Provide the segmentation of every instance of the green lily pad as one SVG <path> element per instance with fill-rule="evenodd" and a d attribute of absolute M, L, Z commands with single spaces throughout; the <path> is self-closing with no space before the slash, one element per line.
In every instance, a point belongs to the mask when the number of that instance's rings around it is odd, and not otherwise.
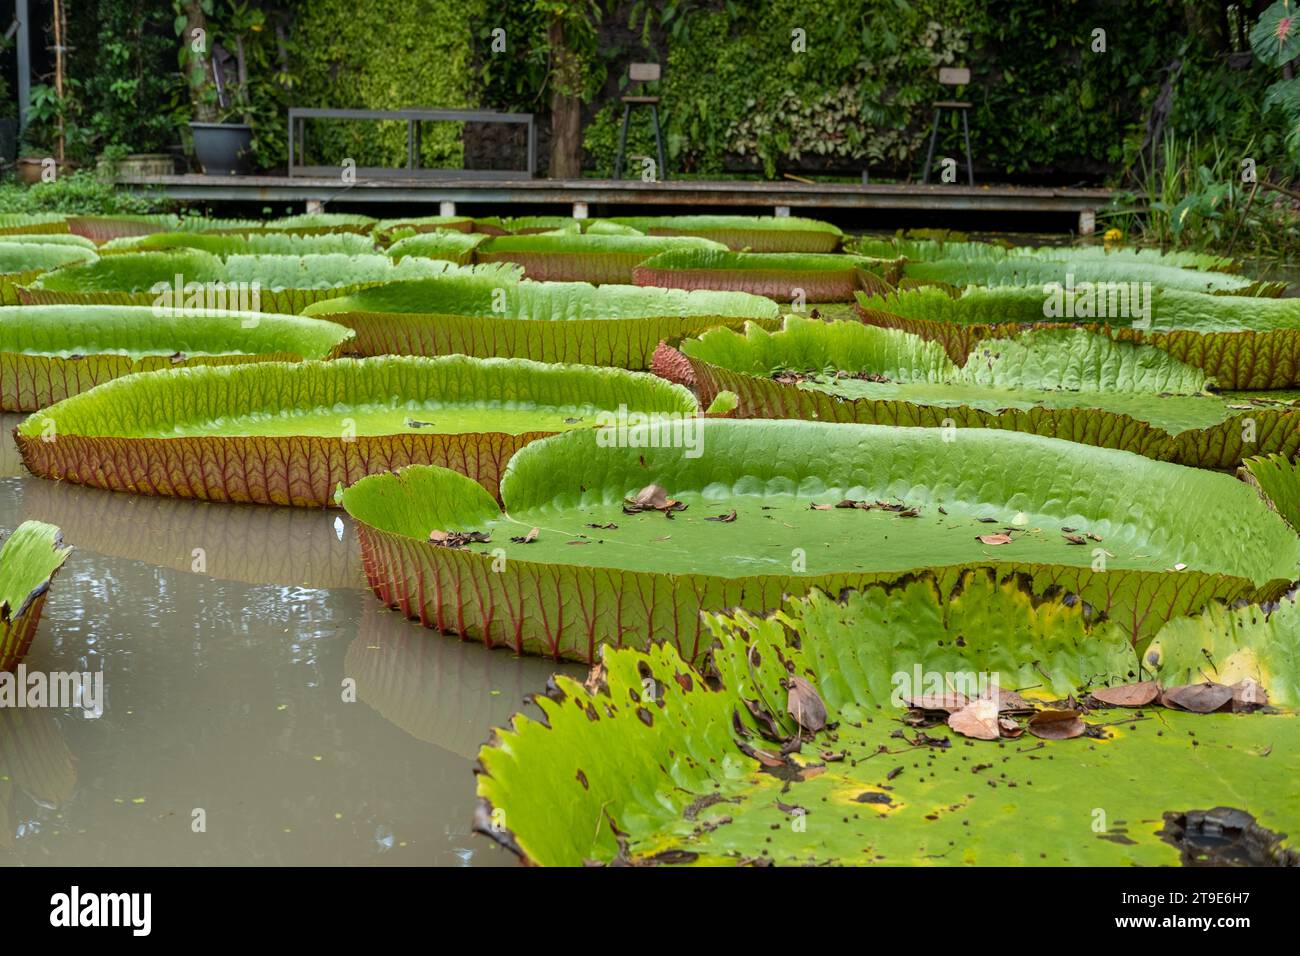
<path fill-rule="evenodd" d="M 545 722 L 519 716 L 479 751 L 477 827 L 533 864 L 573 866 L 587 862 L 652 864 L 1173 865 L 1180 851 L 1167 837 L 1166 814 L 1218 806 L 1242 807 L 1270 830 L 1293 834 L 1300 825 L 1300 798 L 1286 782 L 1300 767 L 1294 746 L 1300 723 L 1293 714 L 1198 715 L 1166 710 L 1100 709 L 1085 715 L 1092 735 L 1070 740 L 1003 739 L 997 742 L 966 739 L 942 725 L 911 729 L 900 719 L 917 678 L 964 682 L 988 694 L 1024 687 L 1030 701 L 1133 676 L 1137 661 L 1111 624 L 1089 620 L 1086 607 L 1039 600 L 1020 580 L 973 572 L 950 590 L 929 576 L 846 593 L 839 601 L 814 592 L 765 620 L 743 613 L 708 618 L 717 643 L 705 670 L 693 670 L 669 645 L 637 650 L 608 648 L 586 683 L 558 676 L 550 695 L 538 698 Z M 810 734 L 786 757 L 778 740 L 797 733 L 783 683 L 794 676 L 807 681 L 825 707 L 829 729 Z"/>
<path fill-rule="evenodd" d="M 350 330 L 332 323 L 293 316 L 256 312 L 227 312 L 190 316 L 145 307 L 102 305 L 51 305 L 47 306 L 14 306 L 0 310 L 0 411 L 34 411 L 113 379 L 137 372 L 193 365 L 214 365 L 261 361 L 290 361 L 336 357 L 353 335 Z"/>
<path fill-rule="evenodd" d="M 1150 295 L 1150 328 L 1135 327 L 1133 317 L 1065 320 L 1123 341 L 1151 344 L 1183 362 L 1201 368 L 1220 388 L 1261 390 L 1300 387 L 1300 299 L 1278 299 L 1233 295 L 1215 295 L 1177 290 L 1156 290 Z M 955 295 L 940 289 L 927 288 L 858 297 L 858 312 L 867 323 L 906 330 L 942 344 L 954 362 L 963 362 L 980 339 L 1012 336 L 1028 326 L 1059 324 L 1063 320 L 1044 315 L 1045 295 L 1038 289 L 1005 286 L 993 288 L 971 288 Z"/>
<path fill-rule="evenodd" d="M 520 651 L 592 661 L 601 642 L 641 647 L 667 641 L 693 661 L 707 646 L 698 611 L 740 606 L 756 612 L 776 608 L 784 595 L 855 586 L 933 567 L 952 575 L 974 565 L 1028 573 L 1038 590 L 1068 590 L 1122 623 L 1133 642 L 1145 642 L 1168 617 L 1196 610 L 1212 599 L 1280 595 L 1300 565 L 1300 539 L 1241 481 L 1121 452 L 1031 435 L 972 428 L 948 443 L 943 430 L 785 421 L 685 420 L 626 426 L 617 419 L 537 444 L 516 455 L 501 484 L 504 511 L 475 485 L 445 470 L 416 468 L 363 480 L 343 493 L 343 506 L 361 523 L 368 579 L 380 598 L 431 626 Z M 491 532 L 491 547 L 444 548 L 426 541 L 432 528 Z M 627 509 L 626 501 L 653 484 L 686 510 Z M 1232 533 L 1225 534 L 1221 514 L 1232 514 Z M 834 507 L 844 501 L 865 503 L 865 508 Z"/>
<path fill-rule="evenodd" d="M 1151 346 L 1117 340 L 1082 329 L 1047 328 L 978 342 L 959 368 L 939 344 L 904 331 L 849 322 L 820 322 L 789 316 L 778 333 L 751 326 L 743 333 L 718 328 L 681 344 L 704 405 L 725 390 L 738 395 L 738 417 L 775 418 L 959 427 L 992 427 L 1061 437 L 1200 467 L 1230 468 L 1247 456 L 1300 449 L 1300 415 L 1288 405 L 1244 407 L 1241 401 L 1207 394 L 1205 373 Z"/>
<path fill-rule="evenodd" d="M 517 282 L 475 275 L 395 283 L 319 303 L 305 312 L 353 328 L 357 336 L 351 348 L 363 355 L 402 354 L 432 355 L 467 354 L 482 357 L 516 357 L 548 362 L 564 362 L 638 369 L 649 369 L 655 348 L 662 341 L 674 342 L 718 325 L 740 327 L 747 319 L 774 326 L 780 319 L 776 305 L 760 297 L 734 292 L 690 292 L 611 285 L 597 287 L 583 283 Z M 474 267 L 480 269 L 504 268 L 502 263 Z"/>
<path fill-rule="evenodd" d="M 880 260 L 857 256 L 808 253 L 796 254 L 756 253 L 681 250 L 661 253 L 644 261 L 633 270 L 633 280 L 637 285 L 694 290 L 736 290 L 764 296 L 780 302 L 849 302 L 858 290 L 888 290 L 901 276 L 902 260 Z"/>
<path fill-rule="evenodd" d="M 1244 478 L 1260 492 L 1262 498 L 1288 522 L 1292 528 L 1300 532 L 1300 465 L 1280 453 L 1247 459 L 1243 465 Z"/>
<path fill-rule="evenodd" d="M 436 464 L 458 469 L 495 494 L 500 473 L 512 455 L 531 441 L 566 430 L 589 428 L 600 413 L 627 407 L 639 413 L 695 414 L 696 402 L 686 390 L 649 376 L 614 370 L 449 356 L 437 359 L 387 357 L 371 359 L 194 367 L 122 378 L 56 404 L 26 419 L 14 432 L 25 464 L 34 475 L 114 490 L 188 498 L 321 507 L 333 503 L 335 489 L 369 474 L 411 464 Z"/>
<path fill-rule="evenodd" d="M 838 227 L 822 221 L 797 217 L 770 217 L 694 215 L 689 216 L 639 217 L 613 218 L 609 222 L 632 227 L 648 235 L 667 236 L 697 236 L 722 243 L 734 251 L 747 251 L 767 253 L 832 253 L 837 251 L 843 239 L 843 233 Z"/>
<path fill-rule="evenodd" d="M 537 234 L 493 237 L 473 250 L 476 262 L 508 262 L 520 265 L 528 278 L 539 281 L 589 282 L 596 284 L 632 284 L 634 267 L 653 256 L 668 251 L 725 251 L 726 246 L 703 238 L 586 234 Z"/>
<path fill-rule="evenodd" d="M 71 549 L 63 545 L 61 532 L 55 526 L 35 521 L 27 521 L 18 526 L 0 545 L 0 672 L 13 670 L 25 656 L 34 637 L 51 579 L 64 562 Z"/>
<path fill-rule="evenodd" d="M 223 258 L 198 249 L 108 255 L 95 262 L 46 273 L 18 291 L 21 299 L 28 304 L 110 304 L 176 308 L 196 300 L 206 309 L 236 308 L 296 314 L 312 303 L 387 282 L 458 273 L 459 268 L 448 262 L 408 257 L 397 263 L 384 255 L 231 255 Z M 514 271 L 484 266 L 485 271 L 513 277 Z"/>

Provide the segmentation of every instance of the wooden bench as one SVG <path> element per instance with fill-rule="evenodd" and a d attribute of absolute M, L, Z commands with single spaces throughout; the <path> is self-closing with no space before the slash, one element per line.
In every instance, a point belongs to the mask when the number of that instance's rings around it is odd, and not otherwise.
<path fill-rule="evenodd" d="M 366 167 L 356 169 L 357 175 L 372 178 L 442 178 L 492 180 L 514 180 L 522 177 L 534 178 L 536 171 L 536 132 L 533 114 L 461 109 L 421 108 L 386 110 L 293 107 L 289 109 L 288 130 L 288 176 L 334 177 L 340 173 L 341 164 L 330 166 L 305 166 L 305 120 L 310 119 L 338 119 L 372 121 L 405 121 L 407 125 L 407 163 L 404 168 Z M 527 126 L 527 170 L 479 170 L 421 168 L 419 162 L 421 137 L 419 125 L 424 122 L 464 122 L 522 124 Z"/>

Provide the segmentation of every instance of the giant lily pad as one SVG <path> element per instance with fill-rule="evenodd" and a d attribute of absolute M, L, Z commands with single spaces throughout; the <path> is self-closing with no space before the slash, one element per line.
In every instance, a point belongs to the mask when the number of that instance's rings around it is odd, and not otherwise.
<path fill-rule="evenodd" d="M 682 216 L 616 218 L 607 221 L 632 227 L 651 236 L 698 236 L 722 243 L 732 250 L 771 253 L 832 253 L 837 251 L 843 239 L 843 234 L 839 228 L 822 221 L 797 217 L 697 216 Z"/>
<path fill-rule="evenodd" d="M 823 254 L 773 254 L 681 250 L 661 253 L 635 267 L 633 274 L 636 285 L 697 290 L 737 290 L 765 296 L 781 302 L 849 302 L 858 290 L 880 291 L 888 289 L 899 280 L 902 260 L 892 261 L 855 256 Z"/>
<path fill-rule="evenodd" d="M 1228 685 L 1251 679 L 1264 689 L 1271 704 L 1291 708 L 1300 707 L 1300 611 L 1294 592 L 1273 603 L 1234 608 L 1212 605 L 1199 615 L 1171 620 L 1159 631 L 1145 652 L 1144 666 L 1168 685 L 1192 684 L 1207 681 Z"/>
<path fill-rule="evenodd" d="M 959 368 L 938 344 L 903 331 L 847 322 L 820 323 L 790 316 L 782 331 L 715 329 L 682 344 L 705 407 L 724 391 L 738 396 L 737 417 L 782 418 L 907 425 L 998 428 L 1049 435 L 1201 467 L 1233 468 L 1247 456 L 1300 450 L 1300 413 L 1288 405 L 1251 407 L 1206 393 L 1205 373 L 1153 347 L 1115 340 L 1083 329 L 1045 329 L 980 341 Z"/>
<path fill-rule="evenodd" d="M 51 406 L 21 423 L 14 433 L 27 468 L 40 476 L 120 491 L 225 501 L 316 506 L 331 505 L 336 488 L 370 474 L 414 463 L 433 463 L 458 469 L 495 494 L 500 474 L 512 454 L 529 442 L 564 430 L 590 427 L 599 412 L 625 406 L 639 412 L 694 413 L 695 401 L 686 390 L 651 377 L 617 370 L 542 365 L 520 360 L 483 360 L 452 356 L 438 359 L 399 358 L 195 367 L 126 377 Z"/>
<path fill-rule="evenodd" d="M 472 262 L 476 248 L 490 238 L 486 234 L 447 230 L 439 230 L 415 233 L 392 243 L 386 253 L 395 260 L 410 256 L 445 260 L 464 265 Z"/>
<path fill-rule="evenodd" d="M 1115 451 L 1032 435 L 971 428 L 948 442 L 943 429 L 713 419 L 634 425 L 617 422 L 537 443 L 515 456 L 501 484 L 504 511 L 479 487 L 444 469 L 416 468 L 363 480 L 344 492 L 343 506 L 361 522 L 366 574 L 378 597 L 432 627 L 524 652 L 592 661 L 601 642 L 638 647 L 667 641 L 693 661 L 707 648 L 698 612 L 740 606 L 757 612 L 778 607 L 783 595 L 855 586 L 933 567 L 950 577 L 973 565 L 1027 573 L 1039 592 L 1067 590 L 1122 624 L 1133 641 L 1147 640 L 1163 621 L 1214 599 L 1276 595 L 1297 575 L 1300 540 L 1248 487 L 1233 478 Z M 429 532 L 439 528 L 492 533 L 491 545 L 452 549 L 429 544 Z"/>
<path fill-rule="evenodd" d="M 1257 488 L 1263 499 L 1281 515 L 1296 531 L 1300 533 L 1300 464 L 1283 454 L 1271 454 L 1245 460 L 1242 471 L 1245 480 Z"/>
<path fill-rule="evenodd" d="M 302 317 L 254 312 L 224 312 L 195 316 L 137 306 L 89 305 L 14 306 L 0 310 L 0 411 L 32 411 L 130 373 L 181 366 L 329 358 L 337 356 L 353 333 L 335 324 Z"/>
<path fill-rule="evenodd" d="M 1007 286 L 1041 289 L 1048 284 L 1117 283 L 1134 284 L 1148 283 L 1154 289 L 1177 290 L 1252 296 L 1278 296 L 1285 288 L 1285 283 L 1259 283 L 1245 276 L 1183 268 L 1156 261 L 1144 261 L 1128 258 L 1085 256 L 1050 259 L 1033 256 L 1009 256 L 1005 258 L 984 260 L 956 259 L 908 262 L 901 273 L 905 279 L 961 289 L 971 285 L 988 287 Z"/>
<path fill-rule="evenodd" d="M 350 232 L 318 234 L 301 234 L 288 232 L 228 233 L 203 233 L 190 231 L 159 233 L 115 239 L 100 247 L 101 253 L 118 253 L 188 249 L 202 250 L 221 257 L 236 255 L 282 255 L 297 256 L 331 254 L 359 255 L 373 253 L 376 249 L 369 237 Z"/>
<path fill-rule="evenodd" d="M 37 521 L 27 521 L 18 526 L 0 546 L 0 672 L 13 670 L 26 654 L 34 637 L 51 579 L 64 562 L 71 549 L 62 545 L 62 535 L 57 527 Z"/>
<path fill-rule="evenodd" d="M 1154 291 L 1148 301 L 1150 316 L 1136 320 L 1132 315 L 1116 318 L 1107 298 L 1109 316 L 1073 309 L 1063 315 L 1052 306 L 1050 315 L 1044 307 L 1056 299 L 1037 289 L 1008 287 L 969 289 L 955 296 L 935 288 L 858 296 L 858 313 L 869 323 L 908 331 L 942 343 L 955 362 L 963 362 L 978 341 L 988 337 L 1002 338 L 1020 331 L 1024 324 L 1076 324 L 1121 340 L 1152 344 L 1183 362 L 1199 367 L 1223 389 L 1283 389 L 1300 385 L 1300 299 L 1278 299 L 1238 296 L 1219 296 L 1175 290 Z"/>
<path fill-rule="evenodd" d="M 577 281 L 601 284 L 632 284 L 634 267 L 660 253 L 671 251 L 725 251 L 726 247 L 706 239 L 690 237 L 660 237 L 586 234 L 537 234 L 493 237 L 475 249 L 474 257 L 477 262 L 512 262 L 521 265 L 527 278 L 545 281 Z"/>
<path fill-rule="evenodd" d="M 8 235 L 26 233 L 65 234 L 69 233 L 66 217 L 58 213 L 19 214 L 0 214 L 0 235 Z"/>
<path fill-rule="evenodd" d="M 71 264 L 93 262 L 98 257 L 94 251 L 75 245 L 10 241 L 0 241 L 0 306 L 10 306 L 19 303 L 17 287 L 29 283 L 45 272 Z"/>
<path fill-rule="evenodd" d="M 1239 264 L 1226 257 L 1186 250 L 1099 246 L 1050 246 L 1016 247 L 996 243 L 919 238 L 899 238 L 881 239 L 864 237 L 854 241 L 849 250 L 857 254 L 882 258 L 904 258 L 915 261 L 955 260 L 984 262 L 1026 257 L 1048 260 L 1079 260 L 1096 259 L 1115 264 L 1151 264 L 1234 273 L 1239 271 Z"/>
<path fill-rule="evenodd" d="M 457 270 L 451 263 L 410 257 L 396 263 L 384 255 L 234 255 L 222 258 L 201 250 L 195 249 L 106 256 L 88 265 L 69 267 L 45 274 L 19 290 L 20 299 L 29 304 L 106 304 L 180 307 L 195 302 L 208 309 L 238 308 L 294 314 L 311 303 L 386 282 L 446 274 Z"/>
<path fill-rule="evenodd" d="M 316 304 L 305 312 L 349 326 L 358 334 L 353 346 L 362 355 L 399 354 L 439 355 L 460 353 L 483 357 L 517 357 L 549 362 L 569 362 L 636 369 L 649 369 L 654 350 L 660 341 L 676 341 L 718 325 L 739 327 L 748 319 L 774 326 L 780 320 L 776 305 L 759 297 L 740 293 L 694 292 L 574 283 L 517 282 L 472 276 L 394 283 Z M 503 268 L 498 264 L 475 267 L 480 269 Z"/>
<path fill-rule="evenodd" d="M 1240 806 L 1283 837 L 1300 826 L 1300 797 L 1287 782 L 1300 768 L 1300 721 L 1293 715 L 1197 715 L 1168 711 L 1094 710 L 1086 716 L 1092 735 L 1072 740 L 982 742 L 964 739 L 945 726 L 908 730 L 902 701 L 936 681 L 942 697 L 964 686 L 975 699 L 1033 685 L 1021 710 L 1059 695 L 1137 676 L 1137 660 L 1111 624 L 1090 620 L 1084 607 L 1039 599 L 1021 580 L 975 572 L 951 589 L 928 575 L 893 586 L 846 592 L 838 601 L 816 592 L 767 619 L 744 613 L 708 617 L 709 632 L 718 640 L 705 669 L 694 670 L 667 644 L 646 651 L 607 649 L 586 683 L 558 676 L 550 695 L 538 699 L 545 721 L 519 716 L 480 751 L 477 827 L 530 862 L 545 865 L 693 863 L 1175 865 L 1180 852 L 1167 838 L 1165 816 L 1196 807 Z M 802 680 L 800 697 L 824 706 L 828 730 L 800 728 L 788 687 Z"/>

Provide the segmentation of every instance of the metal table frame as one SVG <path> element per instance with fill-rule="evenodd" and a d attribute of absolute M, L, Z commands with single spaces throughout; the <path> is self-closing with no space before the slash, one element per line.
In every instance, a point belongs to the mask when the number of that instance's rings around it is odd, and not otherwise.
<path fill-rule="evenodd" d="M 521 170 L 480 170 L 420 168 L 419 164 L 420 142 L 420 123 L 440 121 L 521 124 L 527 125 L 527 178 L 534 178 L 536 171 L 536 128 L 533 114 L 461 109 L 423 108 L 384 110 L 333 108 L 307 108 L 291 107 L 288 116 L 288 176 L 330 177 L 338 175 L 341 167 L 305 166 L 305 119 L 341 119 L 408 122 L 406 168 L 360 167 L 356 170 L 358 176 L 385 178 L 444 178 L 490 180 L 514 180 L 519 178 Z"/>

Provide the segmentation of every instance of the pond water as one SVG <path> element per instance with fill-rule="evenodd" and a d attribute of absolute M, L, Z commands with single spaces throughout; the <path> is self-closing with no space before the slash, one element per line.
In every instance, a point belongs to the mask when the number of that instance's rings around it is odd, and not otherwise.
<path fill-rule="evenodd" d="M 492 726 L 504 723 L 558 666 L 442 636 L 383 608 L 363 584 L 355 529 L 341 512 L 223 505 L 122 495 L 36 479 L 24 471 L 9 434 L 21 416 L 0 415 L 0 528 L 7 532 L 27 518 L 58 524 L 75 550 L 54 582 L 27 666 L 30 672 L 103 671 L 105 708 L 97 720 L 76 711 L 0 711 L 0 865 L 346 865 L 515 865 L 512 856 L 469 830 L 474 804 L 473 758 Z M 357 701 L 344 701 L 346 678 L 355 680 Z M 195 810 L 203 810 L 206 832 L 194 832 Z M 579 676 L 585 668 L 563 665 L 557 668 Z"/>

